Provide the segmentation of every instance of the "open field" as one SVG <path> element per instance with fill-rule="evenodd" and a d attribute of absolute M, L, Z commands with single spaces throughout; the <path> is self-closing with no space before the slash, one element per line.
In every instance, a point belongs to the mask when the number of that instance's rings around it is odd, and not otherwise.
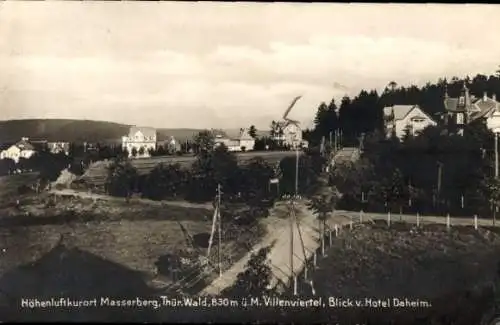
<path fill-rule="evenodd" d="M 13 198 L 18 196 L 18 187 L 24 185 L 29 186 L 36 182 L 38 174 L 36 173 L 26 173 L 24 174 L 18 174 L 12 175 L 0 176 L 0 206 Z"/>
<path fill-rule="evenodd" d="M 315 322 L 339 324 L 451 324 L 463 325 L 478 324 L 485 315 L 491 315 L 493 308 L 493 286 L 498 277 L 497 271 L 500 258 L 500 232 L 498 228 L 455 227 L 448 231 L 444 225 L 427 224 L 419 229 L 408 223 L 394 223 L 389 230 L 382 220 L 374 223 L 356 224 L 352 230 L 344 230 L 332 241 L 332 245 L 323 257 L 318 249 L 317 267 L 309 266 L 306 282 L 304 272 L 298 274 L 298 295 L 304 299 L 312 298 L 310 279 L 315 289 L 314 296 L 321 297 L 326 306 L 318 308 L 255 308 L 223 315 L 212 313 L 206 318 L 215 321 L 226 321 L 244 319 L 249 322 L 258 320 L 262 322 Z M 328 297 L 359 302 L 360 306 L 347 308 L 328 306 Z M 393 298 L 419 303 L 421 307 L 395 306 Z M 376 300 L 387 302 L 388 307 L 375 307 Z M 291 290 L 284 294 L 293 300 Z M 289 251 L 283 250 L 282 255 L 288 255 Z"/>
<path fill-rule="evenodd" d="M 47 195 L 43 197 L 34 197 L 17 211 L 13 208 L 2 210 L 0 220 L 0 303 L 3 297 L 11 302 L 21 297 L 80 296 L 138 296 L 157 295 L 180 290 L 192 295 L 203 288 L 205 282 L 216 276 L 216 269 L 199 277 L 195 265 L 199 257 L 206 255 L 206 248 L 198 246 L 192 247 L 188 242 L 188 236 L 210 233 L 212 210 L 189 208 L 174 206 L 150 206 L 139 202 L 131 203 L 75 198 L 56 198 Z M 227 222 L 223 228 L 222 252 L 224 269 L 228 267 L 246 253 L 262 233 L 261 228 L 257 226 L 242 229 Z M 169 254 L 181 256 L 192 262 L 193 266 L 182 267 L 177 280 L 190 276 L 177 287 L 168 275 L 158 271 L 160 260 Z M 217 262 L 217 248 L 211 251 L 210 261 Z M 80 316 L 90 320 L 91 315 L 85 316 L 83 310 Z"/>
<path fill-rule="evenodd" d="M 163 157 L 140 158 L 130 160 L 133 166 L 137 168 L 140 174 L 147 174 L 156 166 L 161 163 L 168 164 L 180 164 L 182 167 L 187 168 L 195 161 L 196 157 L 194 156 L 161 156 Z M 265 160 L 270 164 L 275 164 L 285 157 L 295 156 L 295 151 L 268 151 L 266 152 L 248 152 L 236 153 L 236 156 L 240 164 L 244 164 L 255 158 L 259 157 Z M 106 168 L 109 164 L 109 162 L 100 161 L 93 164 L 81 178 L 93 184 L 99 185 L 103 183 L 107 174 Z"/>

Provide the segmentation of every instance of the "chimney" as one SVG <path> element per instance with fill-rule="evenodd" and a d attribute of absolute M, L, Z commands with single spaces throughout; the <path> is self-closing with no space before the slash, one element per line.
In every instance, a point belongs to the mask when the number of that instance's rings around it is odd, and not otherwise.
<path fill-rule="evenodd" d="M 484 102 L 487 101 L 487 92 L 485 92 L 487 91 L 483 92 L 483 100 Z"/>

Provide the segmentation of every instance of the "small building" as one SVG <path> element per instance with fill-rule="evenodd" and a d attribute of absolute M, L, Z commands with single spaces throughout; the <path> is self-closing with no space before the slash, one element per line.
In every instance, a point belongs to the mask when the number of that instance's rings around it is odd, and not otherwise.
<path fill-rule="evenodd" d="M 170 154 L 173 154 L 181 151 L 182 150 L 181 145 L 173 136 L 170 136 L 170 138 L 163 140 L 157 142 L 157 148 L 159 149 L 160 147 Z"/>
<path fill-rule="evenodd" d="M 135 157 L 150 157 L 150 150 L 156 150 L 157 142 L 157 134 L 156 129 L 149 127 L 138 127 L 134 126 L 130 128 L 128 136 L 122 136 L 122 146 L 123 150 L 127 150 L 129 157 L 132 157 L 135 151 Z"/>
<path fill-rule="evenodd" d="M 63 153 L 67 155 L 69 154 L 70 145 L 69 142 L 47 142 L 47 148 L 49 151 L 50 152 L 54 154 Z"/>
<path fill-rule="evenodd" d="M 391 137 L 394 133 L 401 140 L 407 133 L 413 136 L 415 136 L 424 129 L 430 126 L 435 126 L 438 124 L 434 120 L 417 105 L 392 105 L 384 108 L 384 124 L 387 137 Z"/>
<path fill-rule="evenodd" d="M 14 144 L 1 152 L 0 153 L 0 159 L 11 159 L 18 163 L 21 158 L 30 159 L 36 152 L 35 147 L 29 142 L 29 138 L 23 137 L 20 141 Z"/>
<path fill-rule="evenodd" d="M 245 151 L 250 151 L 254 150 L 255 143 L 255 139 L 250 136 L 248 129 L 240 129 L 239 136 L 235 138 L 231 138 L 223 132 L 214 132 L 215 138 L 215 146 L 223 145 L 227 147 L 228 151 L 238 152 Z"/>

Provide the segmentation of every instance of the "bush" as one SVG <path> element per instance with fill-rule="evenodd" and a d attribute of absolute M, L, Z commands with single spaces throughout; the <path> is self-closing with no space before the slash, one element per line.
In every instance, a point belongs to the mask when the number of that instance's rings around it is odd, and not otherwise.
<path fill-rule="evenodd" d="M 257 253 L 252 254 L 246 266 L 246 270 L 238 275 L 234 286 L 225 290 L 222 294 L 225 296 L 240 297 L 254 296 L 254 297 L 269 293 L 268 284 L 269 286 L 272 276 L 272 272 L 271 268 L 267 263 L 267 258 L 272 246 L 268 246 L 259 250 Z"/>
<path fill-rule="evenodd" d="M 177 196 L 182 194 L 185 190 L 188 179 L 187 176 L 187 172 L 182 169 L 179 164 L 169 165 L 160 164 L 156 167 L 145 177 L 143 186 L 142 187 L 142 193 L 144 197 L 156 200 L 160 200 Z"/>
<path fill-rule="evenodd" d="M 130 197 L 134 190 L 135 189 L 138 175 L 137 170 L 129 162 L 119 161 L 115 160 L 108 168 L 108 174 L 105 186 L 107 193 L 113 196 L 124 197 Z"/>

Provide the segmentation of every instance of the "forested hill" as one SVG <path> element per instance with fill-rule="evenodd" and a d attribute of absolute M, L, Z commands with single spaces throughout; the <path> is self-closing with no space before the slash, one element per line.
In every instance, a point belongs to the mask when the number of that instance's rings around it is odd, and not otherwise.
<path fill-rule="evenodd" d="M 369 133 L 383 126 L 383 107 L 394 104 L 417 104 L 433 118 L 437 112 L 444 111 L 443 102 L 446 85 L 448 89 L 448 94 L 452 97 L 458 96 L 466 80 L 472 96 L 482 97 L 485 90 L 491 98 L 493 93 L 500 99 L 500 74 L 487 76 L 483 75 L 477 75 L 472 78 L 468 77 L 460 78 L 455 77 L 450 80 L 440 79 L 434 83 L 429 82 L 424 87 L 398 85 L 396 81 L 389 82 L 384 92 L 380 94 L 373 90 L 362 90 L 355 98 L 344 97 L 339 104 L 333 100 L 329 103 L 320 103 L 315 120 L 315 131 L 310 139 L 315 142 L 322 136 L 336 129 L 342 129 L 345 139 L 355 143 L 354 139 L 362 133 Z M 334 110 L 338 114 L 333 114 Z"/>
<path fill-rule="evenodd" d="M 0 121 L 0 143 L 8 143 L 17 141 L 22 137 L 28 137 L 35 140 L 81 142 L 85 141 L 90 142 L 120 142 L 122 136 L 127 135 L 131 125 L 128 125 L 110 122 L 86 120 L 58 119 L 27 119 L 23 120 L 16 120 Z M 190 138 L 201 130 L 193 129 L 158 129 L 158 136 L 159 140 L 169 139 L 168 137 L 173 136 L 180 141 Z"/>

